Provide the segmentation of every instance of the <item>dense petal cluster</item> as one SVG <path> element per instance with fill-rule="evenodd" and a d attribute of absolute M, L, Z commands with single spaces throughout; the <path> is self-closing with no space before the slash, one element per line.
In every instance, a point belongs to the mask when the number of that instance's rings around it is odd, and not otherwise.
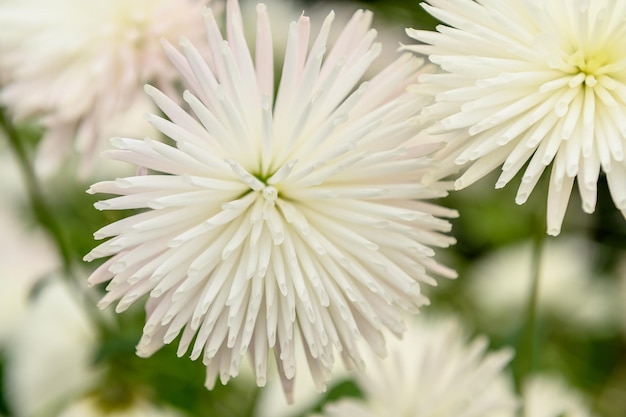
<path fill-rule="evenodd" d="M 436 103 L 424 109 L 424 113 L 435 121 L 431 132 L 457 132 L 437 158 L 443 159 L 442 170 L 449 175 L 465 164 L 470 166 L 455 184 L 458 189 L 466 187 L 501 165 L 502 172 L 495 188 L 502 188 L 526 165 L 515 202 L 521 204 L 526 201 L 545 169 L 551 165 L 547 212 L 548 234 L 559 234 L 575 179 L 582 198 L 584 212 L 593 212 L 596 204 L 598 179 L 601 169 L 605 174 L 615 206 L 626 216 L 626 162 L 624 158 L 626 142 L 626 27 L 623 22 L 626 2 L 607 0 L 513 0 L 504 2 L 497 0 L 428 0 L 425 9 L 446 24 L 438 26 L 438 32 L 407 30 L 409 36 L 424 43 L 406 47 L 416 52 L 428 54 L 431 61 L 439 65 L 443 72 L 423 76 L 416 90 L 435 95 Z"/>
<path fill-rule="evenodd" d="M 37 168 L 46 174 L 57 168 L 63 156 L 77 151 L 80 155 L 81 173 L 90 173 L 103 144 L 114 134 L 132 135 L 141 130 L 126 117 L 127 113 L 139 114 L 153 110 L 153 105 L 144 97 L 143 84 L 151 81 L 163 89 L 171 89 L 179 76 L 169 65 L 160 45 L 161 39 L 176 41 L 184 34 L 194 40 L 202 40 L 204 33 L 200 11 L 208 1 L 200 0 L 50 0 L 43 2 L 36 0 L 4 0 L 0 5 L 0 71 L 1 80 L 0 101 L 7 106 L 18 120 L 34 119 L 46 130 L 37 157 Z"/>
<path fill-rule="evenodd" d="M 147 293 L 147 320 L 137 353 L 147 356 L 179 337 L 179 356 L 191 349 L 191 359 L 201 358 L 207 367 L 206 385 L 211 388 L 219 374 L 222 383 L 237 375 L 242 358 L 249 353 L 259 386 L 266 383 L 269 356 L 274 356 L 287 395 L 296 372 L 295 351 L 301 343 L 317 388 L 322 389 L 332 370 L 336 350 L 349 365 L 363 365 L 356 341 L 363 338 L 379 353 L 384 353 L 383 328 L 400 335 L 404 329 L 400 308 L 414 310 L 428 301 L 420 292 L 421 283 L 434 284 L 431 273 L 452 277 L 455 273 L 433 261 L 433 247 L 446 247 L 455 240 L 445 235 L 451 226 L 445 218 L 456 213 L 423 200 L 446 195 L 447 183 L 422 184 L 422 177 L 432 164 L 426 155 L 439 145 L 420 135 L 416 115 L 423 103 L 405 88 L 415 81 L 423 61 L 407 53 L 368 82 L 359 83 L 363 73 L 380 52 L 370 12 L 357 11 L 326 54 L 326 44 L 334 14 L 327 16 L 309 50 L 309 19 L 305 16 L 290 24 L 282 75 L 275 101 L 271 29 L 265 5 L 257 6 L 257 33 L 254 59 L 244 39 L 239 5 L 233 0 L 227 3 L 227 40 L 223 38 L 210 9 L 205 12 L 210 58 L 206 62 L 187 39 L 181 41 L 182 52 L 168 44 L 165 49 L 190 89 L 183 96 L 191 111 L 187 112 L 153 86 L 145 89 L 169 120 L 152 114 L 148 120 L 175 143 L 170 145 L 151 140 L 117 138 L 108 156 L 146 168 L 149 174 L 96 183 L 89 192 L 120 195 L 96 204 L 102 210 L 145 209 L 140 213 L 104 227 L 95 234 L 96 239 L 111 238 L 86 255 L 87 260 L 111 256 L 88 280 L 93 284 L 110 281 L 102 307 L 118 300 L 117 311 L 122 311 Z"/>
<path fill-rule="evenodd" d="M 518 403 L 513 392 L 511 380 L 502 370 L 512 358 L 512 350 L 506 349 L 495 352 L 487 352 L 488 340 L 484 337 L 478 337 L 469 343 L 462 325 L 456 318 L 436 319 L 420 317 L 409 329 L 402 340 L 393 340 L 389 347 L 389 356 L 383 360 L 372 358 L 368 361 L 366 371 L 359 374 L 358 382 L 364 393 L 364 399 L 345 399 L 325 407 L 324 417 L 342 417 L 346 416 L 373 417 L 400 416 L 407 417 L 515 417 Z"/>

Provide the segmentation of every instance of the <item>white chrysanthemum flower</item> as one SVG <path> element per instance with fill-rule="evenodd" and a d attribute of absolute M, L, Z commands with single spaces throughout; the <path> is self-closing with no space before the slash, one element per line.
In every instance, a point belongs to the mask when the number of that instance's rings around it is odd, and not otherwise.
<path fill-rule="evenodd" d="M 600 168 L 605 173 L 615 206 L 626 216 L 626 162 L 623 155 L 626 144 L 626 35 L 622 17 L 626 12 L 626 2 L 607 0 L 512 0 L 504 2 L 499 0 L 429 0 L 423 8 L 449 26 L 438 25 L 438 32 L 407 30 L 410 36 L 429 45 L 412 45 L 406 49 L 429 55 L 431 61 L 439 65 L 443 73 L 422 76 L 416 91 L 432 93 L 438 102 L 424 109 L 424 114 L 436 120 L 431 132 L 458 132 L 438 157 L 444 161 L 443 170 L 448 174 L 467 164 L 471 165 L 455 183 L 457 190 L 466 187 L 501 165 L 502 173 L 495 187 L 502 188 L 526 165 L 516 199 L 518 205 L 525 202 L 547 166 L 552 164 L 547 209 L 547 232 L 552 235 L 559 234 L 575 178 L 582 198 L 584 211 L 593 213 L 596 203 L 596 189 Z"/>
<path fill-rule="evenodd" d="M 445 195 L 446 184 L 422 185 L 421 178 L 432 162 L 423 156 L 439 145 L 415 136 L 420 126 L 412 119 L 421 103 L 404 89 L 415 79 L 422 60 L 406 54 L 368 82 L 358 85 L 362 74 L 381 51 L 370 26 L 371 12 L 357 11 L 327 55 L 326 42 L 334 15 L 330 13 L 308 52 L 310 22 L 305 15 L 291 25 L 282 77 L 274 103 L 271 29 L 264 5 L 258 5 L 256 56 L 253 60 L 243 37 L 241 16 L 236 0 L 227 4 L 227 41 L 223 40 L 210 10 L 205 13 L 212 62 L 207 64 L 188 40 L 182 40 L 182 54 L 169 45 L 166 50 L 192 90 L 183 95 L 193 114 L 189 114 L 152 86 L 146 90 L 171 121 L 152 115 L 148 121 L 177 143 L 175 147 L 153 141 L 118 138 L 108 156 L 156 171 L 149 175 L 96 183 L 89 191 L 121 195 L 96 204 L 96 208 L 111 210 L 144 208 L 148 210 L 105 227 L 94 235 L 98 239 L 113 237 L 86 256 L 86 260 L 114 255 L 88 279 L 93 285 L 111 280 L 102 307 L 120 299 L 116 310 L 120 312 L 149 292 L 147 323 L 137 352 L 145 357 L 180 335 L 179 356 L 191 348 L 191 359 L 202 358 L 207 368 L 206 386 L 212 387 L 218 374 L 224 383 L 237 374 L 242 357 L 249 352 L 259 386 L 266 383 L 268 356 L 275 356 L 285 391 L 289 395 L 296 370 L 294 357 L 297 344 L 302 342 L 313 378 L 320 391 L 332 372 L 335 347 L 349 365 L 362 365 L 355 340 L 363 338 L 381 354 L 385 351 L 381 330 L 386 327 L 399 335 L 404 329 L 399 307 L 413 311 L 428 301 L 420 292 L 420 283 L 434 283 L 430 272 L 454 277 L 454 272 L 435 263 L 431 246 L 446 247 L 454 241 L 443 234 L 451 225 L 437 216 L 450 216 L 456 213 L 422 200 Z"/>
<path fill-rule="evenodd" d="M 512 417 L 516 415 L 517 401 L 513 392 L 511 379 L 502 371 L 513 355 L 509 348 L 494 352 L 487 352 L 488 340 L 481 336 L 468 343 L 467 334 L 458 320 L 452 318 L 440 319 L 420 318 L 409 328 L 403 340 L 393 340 L 389 347 L 389 355 L 384 361 L 373 357 L 368 361 L 365 372 L 358 374 L 358 382 L 364 393 L 364 399 L 345 399 L 325 407 L 324 412 L 325 417 L 381 417 L 392 416 L 415 417 Z"/>
<path fill-rule="evenodd" d="M 141 113 L 155 110 L 143 93 L 143 85 L 147 82 L 154 83 L 163 89 L 173 89 L 178 74 L 170 68 L 161 47 L 161 39 L 176 41 L 184 34 L 193 39 L 202 40 L 204 33 L 200 10 L 208 1 L 200 0 L 51 0 L 43 2 L 36 0 L 4 0 L 0 5 L 0 71 L 4 85 L 0 93 L 0 100 L 18 120 L 36 118 L 46 131 L 37 156 L 37 168 L 46 173 L 54 170 L 65 155 L 77 151 L 81 156 L 81 169 L 84 174 L 89 174 L 103 144 L 113 135 L 142 135 L 147 133 L 145 126 L 139 127 L 125 116 L 139 107 Z"/>

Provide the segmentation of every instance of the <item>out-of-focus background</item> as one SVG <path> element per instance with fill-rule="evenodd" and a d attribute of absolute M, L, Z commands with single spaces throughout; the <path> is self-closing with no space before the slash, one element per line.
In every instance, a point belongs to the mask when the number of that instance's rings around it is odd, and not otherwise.
<path fill-rule="evenodd" d="M 523 207 L 515 205 L 515 186 L 494 190 L 497 175 L 490 175 L 464 191 L 453 193 L 439 203 L 460 211 L 460 218 L 452 220 L 456 245 L 437 254 L 440 260 L 460 273 L 457 280 L 439 279 L 439 287 L 425 289 L 433 302 L 422 314 L 450 314 L 460 316 L 469 334 L 487 334 L 493 349 L 510 346 L 517 352 L 508 370 L 520 388 L 530 368 L 534 376 L 545 378 L 563 386 L 598 417 L 626 417 L 626 223 L 611 202 L 604 179 L 598 183 L 598 205 L 593 215 L 583 215 L 575 189 L 559 238 L 544 236 L 545 190 L 540 184 Z M 28 193 L 27 181 L 4 133 L 0 133 L 0 320 L 0 416 L 27 417 L 113 415 L 160 416 L 304 416 L 322 409 L 323 405 L 341 397 L 363 397 L 362 390 L 349 373 L 341 370 L 325 394 L 316 394 L 306 383 L 298 385 L 295 406 L 287 406 L 277 381 L 271 381 L 265 389 L 256 388 L 253 377 L 245 372 L 225 386 L 219 384 L 211 393 L 204 388 L 204 365 L 176 357 L 174 343 L 147 359 L 135 357 L 135 346 L 140 337 L 144 318 L 142 303 L 113 319 L 112 307 L 96 316 L 86 305 L 95 305 L 98 297 L 79 296 L 67 286 L 82 285 L 94 265 L 84 265 L 73 272 L 80 282 L 68 282 L 57 249 Z M 434 29 L 437 22 L 425 13 L 417 1 L 396 0 L 346 1 L 302 1 L 272 0 L 267 2 L 276 44 L 280 45 L 281 31 L 304 10 L 316 28 L 331 9 L 336 11 L 335 31 L 359 8 L 369 8 L 375 12 L 374 24 L 385 49 L 375 66 L 390 62 L 400 44 L 412 41 L 403 33 L 406 27 Z M 82 265 L 82 256 L 95 246 L 91 233 L 125 214 L 96 211 L 92 205 L 98 198 L 84 192 L 96 178 L 111 178 L 128 173 L 128 167 L 99 162 L 94 172 L 80 178 L 75 171 L 76 160 L 71 162 L 43 180 L 48 215 L 56 219 L 72 251 L 66 255 Z M 34 158 L 44 130 L 27 120 L 15 124 L 28 158 Z M 529 317 L 528 307 L 537 245 L 542 245 L 535 314 Z M 114 331 L 98 336 L 94 329 L 94 320 L 115 322 Z M 242 1 L 242 10 L 253 26 L 254 2 Z M 44 11 L 48 2 L 41 0 L 40 7 Z M 529 319 L 537 324 L 529 331 Z M 7 118 L 14 111 L 5 107 Z M 281 57 L 277 45 L 276 60 Z M 1 5 L 14 0 L 0 0 Z"/>

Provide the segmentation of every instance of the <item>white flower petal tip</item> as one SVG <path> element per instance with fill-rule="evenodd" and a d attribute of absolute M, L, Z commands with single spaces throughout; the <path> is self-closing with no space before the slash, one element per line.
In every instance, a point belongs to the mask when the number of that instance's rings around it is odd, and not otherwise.
<path fill-rule="evenodd" d="M 495 187 L 502 188 L 523 169 L 525 170 L 516 202 L 523 205 L 549 164 L 554 178 L 566 180 L 551 181 L 547 197 L 551 220 L 548 233 L 559 233 L 575 178 L 579 182 L 584 212 L 592 212 L 596 201 L 596 186 L 600 173 L 604 173 L 616 207 L 622 211 L 626 191 L 626 164 L 624 157 L 626 142 L 626 38 L 622 17 L 626 12 L 626 3 L 607 0 L 588 2 L 557 1 L 541 3 L 518 0 L 503 2 L 462 0 L 454 1 L 427 0 L 423 5 L 428 12 L 445 24 L 438 27 L 436 32 L 409 29 L 406 34 L 422 43 L 405 46 L 406 50 L 425 55 L 442 70 L 420 76 L 419 83 L 410 90 L 434 98 L 434 103 L 422 110 L 422 116 L 432 122 L 427 133 L 449 135 L 446 147 L 434 156 L 440 160 L 439 177 L 455 174 L 459 164 L 466 168 L 463 177 L 455 183 L 456 190 L 467 187 L 499 166 L 504 169 Z"/>
<path fill-rule="evenodd" d="M 161 39 L 175 40 L 184 33 L 196 42 L 204 38 L 204 31 L 200 10 L 208 2 L 204 0 L 111 0 L 95 4 L 68 0 L 52 0 L 42 3 L 36 0 L 7 0 L 0 3 L 0 72 L 3 76 L 3 87 L 0 100 L 18 120 L 36 120 L 45 130 L 37 150 L 36 167 L 38 173 L 52 174 L 70 158 L 78 158 L 78 173 L 84 177 L 91 176 L 98 164 L 98 154 L 107 146 L 109 137 L 120 134 L 133 136 L 151 134 L 155 131 L 137 119 L 135 115 L 146 111 L 154 112 L 154 106 L 141 91 L 145 82 L 151 81 L 161 89 L 172 91 L 180 79 L 160 47 Z"/>
<path fill-rule="evenodd" d="M 404 55 L 364 84 L 360 79 L 379 52 L 370 29 L 371 13 L 358 10 L 333 45 L 327 45 L 332 14 L 325 20 L 309 51 L 310 23 L 303 17 L 290 25 L 282 76 L 275 101 L 267 96 L 273 89 L 273 60 L 261 54 L 272 49 L 269 23 L 264 8 L 259 8 L 256 55 L 252 57 L 245 40 L 237 1 L 227 2 L 226 42 L 209 11 L 205 22 L 211 59 L 208 63 L 185 40 L 183 54 L 165 45 L 188 90 L 182 95 L 191 110 L 183 110 L 175 100 L 151 87 L 144 88 L 167 118 L 148 115 L 149 122 L 173 141 L 173 146 L 146 139 L 115 138 L 110 157 L 139 166 L 149 174 L 93 184 L 89 191 L 118 195 L 96 204 L 96 209 L 145 209 L 141 212 L 96 231 L 95 238 L 111 238 L 95 248 L 85 259 L 111 257 L 89 278 L 92 283 L 110 282 L 102 306 L 117 301 L 117 312 L 148 294 L 146 326 L 136 353 L 145 357 L 179 337 L 177 355 L 200 359 L 207 368 L 206 384 L 210 389 L 218 378 L 224 383 L 237 375 L 243 355 L 250 356 L 257 383 L 265 384 L 274 359 L 287 398 L 291 396 L 296 372 L 295 354 L 304 351 L 314 383 L 322 391 L 332 374 L 337 352 L 351 368 L 364 366 L 357 340 L 378 346 L 385 328 L 397 334 L 404 330 L 399 316 L 402 309 L 413 311 L 429 302 L 420 292 L 420 284 L 434 284 L 433 275 L 454 278 L 457 273 L 436 263 L 433 249 L 453 245 L 448 219 L 458 213 L 427 201 L 445 194 L 450 185 L 432 177 L 426 184 L 422 179 L 434 166 L 429 154 L 438 148 L 437 139 L 420 135 L 414 120 L 425 101 L 405 91 L 420 73 L 416 61 Z"/>
<path fill-rule="evenodd" d="M 445 319 L 419 316 L 409 324 L 409 329 L 402 340 L 390 340 L 387 357 L 382 360 L 372 355 L 367 357 L 367 369 L 357 374 L 357 382 L 364 394 L 364 399 L 345 399 L 325 407 L 323 417 L 340 417 L 354 415 L 369 417 L 403 416 L 472 417 L 491 417 L 514 416 L 519 408 L 519 402 L 514 394 L 512 381 L 505 368 L 514 355 L 511 349 L 488 351 L 487 339 L 479 337 L 471 341 L 458 320 L 450 317 Z"/>
<path fill-rule="evenodd" d="M 561 232 L 561 229 L 556 227 L 552 227 L 547 229 L 547 234 L 554 237 L 558 236 Z"/>

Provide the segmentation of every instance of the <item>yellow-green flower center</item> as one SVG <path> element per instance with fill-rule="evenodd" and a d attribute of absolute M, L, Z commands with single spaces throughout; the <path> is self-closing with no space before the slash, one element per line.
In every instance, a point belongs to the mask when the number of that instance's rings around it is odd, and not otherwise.
<path fill-rule="evenodd" d="M 606 65 L 609 60 L 608 52 L 600 51 L 595 51 L 592 53 L 585 53 L 582 49 L 578 49 L 575 53 L 570 56 L 567 63 L 575 67 L 581 72 L 587 75 L 597 76 L 602 67 Z"/>

